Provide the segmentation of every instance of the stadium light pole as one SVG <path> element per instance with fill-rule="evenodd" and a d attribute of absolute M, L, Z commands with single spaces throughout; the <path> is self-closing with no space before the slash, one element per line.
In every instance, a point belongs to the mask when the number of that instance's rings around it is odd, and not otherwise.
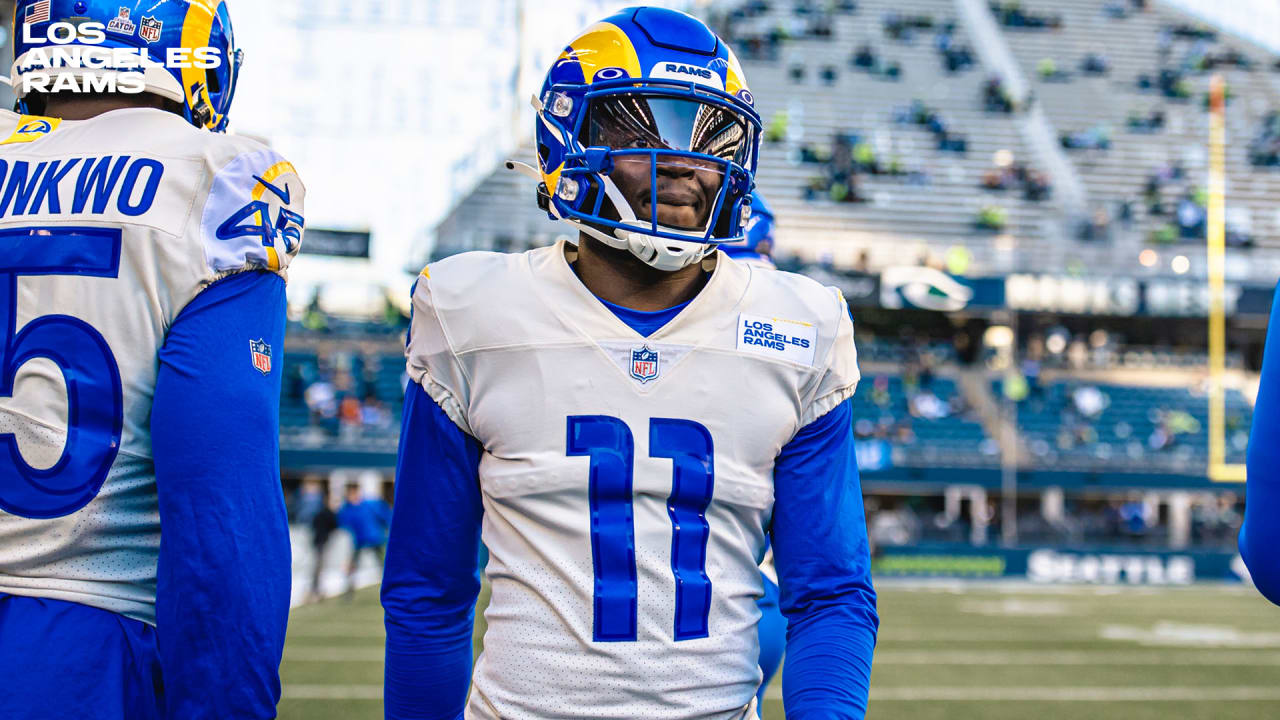
<path fill-rule="evenodd" d="M 1207 258 L 1209 293 L 1208 341 L 1209 351 L 1209 425 L 1208 432 L 1209 460 L 1208 475 L 1212 482 L 1245 482 L 1245 465 L 1226 463 L 1225 432 L 1225 401 L 1223 383 L 1225 371 L 1225 305 L 1224 301 L 1225 273 L 1225 91 L 1223 75 L 1215 73 L 1210 80 L 1209 101 L 1209 162 L 1207 228 Z"/>

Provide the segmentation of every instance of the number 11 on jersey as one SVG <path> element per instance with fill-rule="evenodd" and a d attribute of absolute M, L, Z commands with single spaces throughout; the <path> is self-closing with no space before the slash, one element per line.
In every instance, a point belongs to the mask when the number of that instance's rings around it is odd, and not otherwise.
<path fill-rule="evenodd" d="M 620 419 L 608 416 L 569 416 L 567 424 L 567 455 L 590 457 L 589 495 L 594 584 L 593 639 L 598 642 L 636 641 L 637 635 L 638 588 L 636 571 L 633 502 L 634 442 L 630 428 Z M 699 423 L 683 419 L 653 418 L 650 422 L 650 457 L 672 459 L 673 484 L 667 507 L 672 526 L 671 564 L 676 584 L 674 638 L 678 641 L 707 637 L 712 584 L 705 571 L 706 551 L 710 530 L 705 514 L 714 489 L 713 443 L 709 431 Z"/>

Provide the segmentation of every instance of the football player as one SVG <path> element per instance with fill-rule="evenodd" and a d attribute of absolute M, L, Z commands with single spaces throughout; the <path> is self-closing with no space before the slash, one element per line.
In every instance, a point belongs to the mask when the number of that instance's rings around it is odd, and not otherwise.
<path fill-rule="evenodd" d="M 742 241 L 761 124 L 737 60 L 721 40 L 696 18 L 664 9 L 629 8 L 583 31 L 556 60 L 536 101 L 541 202 L 551 216 L 574 225 L 579 240 L 519 254 L 467 253 L 430 265 L 416 283 L 408 356 L 409 374 L 393 519 L 382 593 L 387 629 L 385 708 L 387 718 L 747 718 L 756 714 L 760 565 L 768 538 L 772 541 L 788 632 L 783 698 L 789 718 L 864 718 L 877 620 L 851 426 L 850 402 L 858 377 L 850 317 L 840 293 L 802 277 L 732 262 L 717 251 L 718 243 Z M 474 560 L 481 535 L 491 555 L 486 571 L 492 587 L 483 652 L 471 672 L 473 612 L 480 583 Z"/>
<path fill-rule="evenodd" d="M 1280 287 L 1278 285 L 1271 314 L 1247 454 L 1247 479 L 1245 517 L 1238 538 L 1239 550 L 1254 583 L 1265 597 L 1280 606 L 1280 471 L 1280 454 L 1277 441 L 1280 436 L 1280 323 Z"/>
<path fill-rule="evenodd" d="M 774 243 L 775 216 L 758 190 L 753 191 L 751 198 L 750 216 L 745 229 L 745 238 L 743 242 L 723 244 L 719 247 L 725 254 L 740 262 L 754 265 L 764 268 L 772 269 L 776 267 L 772 259 Z"/>
<path fill-rule="evenodd" d="M 124 3 L 113 0 L 20 0 L 16 5 L 14 82 L 19 112 L 0 112 L 0 455 L 0 717 L 93 719 L 272 718 L 281 692 L 278 674 L 290 596 L 290 546 L 279 475 L 278 426 L 286 268 L 300 246 L 304 187 L 290 163 L 253 140 L 224 135 L 240 65 L 226 4 L 218 0 Z M 82 56 L 82 67 L 56 63 L 53 43 Z M 140 70 L 129 53 L 147 55 Z M 217 63 L 190 61 L 199 52 Z"/>

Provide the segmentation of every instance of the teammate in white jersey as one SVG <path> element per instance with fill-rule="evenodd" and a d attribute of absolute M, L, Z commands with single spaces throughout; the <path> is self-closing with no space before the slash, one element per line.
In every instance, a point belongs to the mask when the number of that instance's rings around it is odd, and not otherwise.
<path fill-rule="evenodd" d="M 796 275 L 741 265 L 717 252 L 717 243 L 742 240 L 761 125 L 739 66 L 729 49 L 702 22 L 676 11 L 631 7 L 586 30 L 558 58 L 536 102 L 542 199 L 550 215 L 574 224 L 580 240 L 522 254 L 467 253 L 430 265 L 416 283 L 395 507 L 382 594 L 387 626 L 385 709 L 387 718 L 552 719 L 724 719 L 754 716 L 759 682 L 756 600 L 764 593 L 758 566 L 771 539 L 789 628 L 783 693 L 789 719 L 864 717 L 877 620 L 851 427 L 850 401 L 858 378 L 849 312 L 838 292 Z M 471 634 L 479 580 L 474 559 L 481 535 L 491 555 L 486 572 L 492 585 L 483 653 L 471 673 Z"/>
<path fill-rule="evenodd" d="M 290 550 L 278 465 L 278 406 L 285 307 L 284 273 L 302 238 L 304 188 L 289 162 L 257 142 L 224 134 L 240 61 L 223 1 L 183 0 L 141 4 L 96 0 L 23 0 L 17 4 L 15 82 L 20 113 L 0 111 L 0 382 L 0 677 L 0 717 L 48 719 L 271 718 L 280 694 L 278 671 L 290 594 Z M 123 81 L 131 70 L 114 62 L 131 48 L 149 55 L 142 93 L 78 91 L 84 79 Z M 49 65 L 49 34 L 67 40 L 67 24 L 77 30 L 68 47 L 98 59 L 92 69 Z M 216 52 L 219 67 L 160 67 L 173 50 Z"/>

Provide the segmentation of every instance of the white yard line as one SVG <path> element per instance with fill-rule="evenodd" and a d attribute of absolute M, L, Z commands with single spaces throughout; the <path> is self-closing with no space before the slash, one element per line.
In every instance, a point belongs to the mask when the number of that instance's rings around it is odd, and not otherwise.
<path fill-rule="evenodd" d="M 288 684 L 283 686 L 283 699 L 288 700 L 380 700 L 382 696 L 382 685 L 329 685 L 307 684 Z"/>
<path fill-rule="evenodd" d="M 980 665 L 1003 666 L 1027 665 L 1032 666 L 1235 666 L 1280 666 L 1280 653 L 1251 651 L 1200 651 L 1175 655 L 1168 652 L 1062 651 L 1033 650 L 1029 651 L 984 651 L 978 650 L 956 651 L 918 651 L 884 650 L 875 653 L 873 665 Z"/>
<path fill-rule="evenodd" d="M 288 634 L 288 639 L 300 638 L 385 638 L 385 629 L 381 622 L 357 623 L 324 623 L 307 620 L 305 629 L 289 629 Z"/>
<path fill-rule="evenodd" d="M 358 648 L 322 646 L 314 647 L 290 647 L 286 646 L 283 657 L 285 661 L 294 662 L 310 662 L 333 663 L 356 662 L 383 662 L 385 655 L 383 648 Z"/>
<path fill-rule="evenodd" d="M 876 666 L 957 666 L 970 665 L 993 666 L 1124 666 L 1263 667 L 1280 666 L 1280 653 L 1251 651 L 1202 651 L 1191 654 L 1174 655 L 1156 652 L 1076 651 L 1051 652 L 1041 651 L 916 651 L 880 650 L 873 657 Z M 377 647 L 316 646 L 312 647 L 285 647 L 284 660 L 291 662 L 334 663 L 357 662 L 380 663 L 384 661 L 384 649 Z"/>
<path fill-rule="evenodd" d="M 1184 687 L 949 687 L 924 686 L 920 687 L 872 687 L 870 699 L 871 703 L 891 701 L 969 701 L 996 702 L 1189 702 L 1280 701 L 1280 687 L 1255 686 L 1190 688 Z M 766 694 L 767 699 L 781 699 L 781 689 L 773 685 Z"/>

